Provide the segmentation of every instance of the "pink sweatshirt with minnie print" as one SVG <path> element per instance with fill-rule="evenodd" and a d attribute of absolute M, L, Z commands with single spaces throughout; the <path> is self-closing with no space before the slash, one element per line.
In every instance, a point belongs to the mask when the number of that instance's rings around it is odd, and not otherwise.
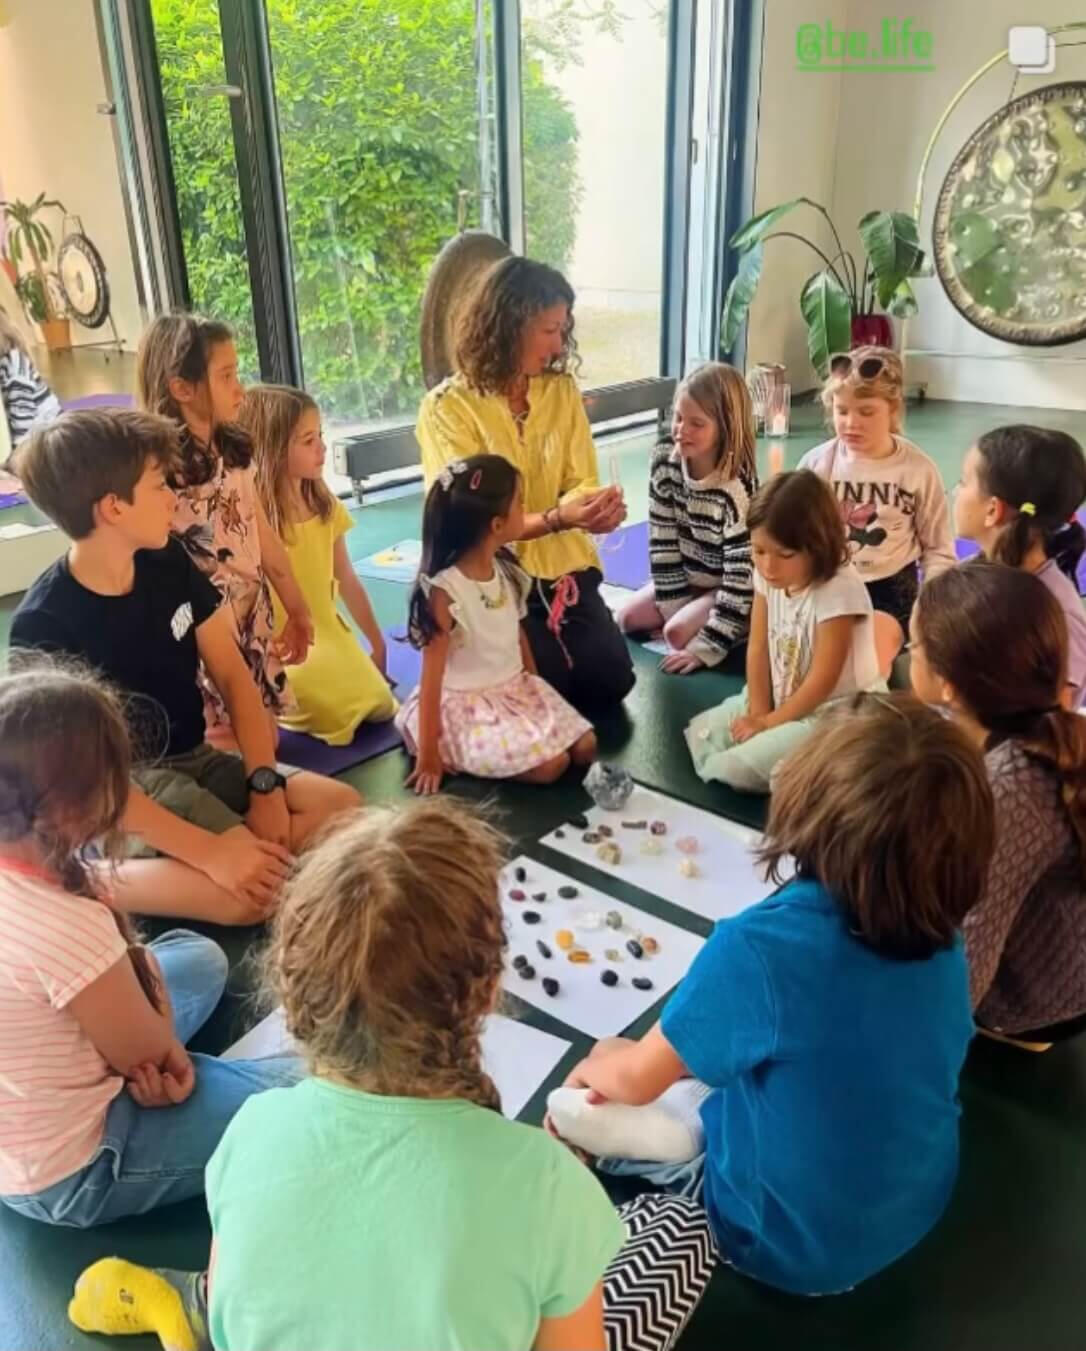
<path fill-rule="evenodd" d="M 901 436 L 895 436 L 893 453 L 879 459 L 855 453 L 836 437 L 815 447 L 804 456 L 798 467 L 809 469 L 830 482 L 840 506 L 849 537 L 853 562 L 864 582 L 874 582 L 892 576 L 916 561 L 927 579 L 956 564 L 956 557 L 945 489 L 935 463 L 914 444 Z"/>

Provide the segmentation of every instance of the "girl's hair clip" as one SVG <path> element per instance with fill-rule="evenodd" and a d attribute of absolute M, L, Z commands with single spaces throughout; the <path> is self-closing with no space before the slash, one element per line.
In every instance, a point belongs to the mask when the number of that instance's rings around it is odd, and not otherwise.
<path fill-rule="evenodd" d="M 439 476 L 439 480 L 443 489 L 447 491 L 451 490 L 453 483 L 453 476 L 464 473 L 467 469 L 467 465 L 465 461 L 461 459 L 450 463 L 441 472 Z"/>
<path fill-rule="evenodd" d="M 1036 505 L 1028 501 L 1022 503 L 1019 508 L 1020 513 L 1033 517 L 1036 516 Z"/>
<path fill-rule="evenodd" d="M 472 475 L 469 486 L 472 491 L 474 491 L 478 489 L 481 483 L 482 477 L 482 470 L 477 468 Z"/>

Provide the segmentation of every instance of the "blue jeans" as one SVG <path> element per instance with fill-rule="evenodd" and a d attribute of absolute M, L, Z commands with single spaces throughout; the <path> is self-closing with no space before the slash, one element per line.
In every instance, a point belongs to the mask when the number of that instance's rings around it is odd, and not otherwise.
<path fill-rule="evenodd" d="M 184 1103 L 164 1108 L 141 1108 L 124 1089 L 108 1107 L 101 1143 L 91 1161 L 78 1172 L 34 1194 L 1 1197 L 2 1203 L 26 1217 L 54 1224 L 83 1229 L 203 1194 L 205 1167 L 233 1116 L 250 1095 L 271 1087 L 291 1085 L 303 1075 L 302 1063 L 293 1057 L 224 1061 L 210 1056 L 194 1054 L 195 1087 Z M 214 941 L 185 930 L 172 930 L 149 945 L 161 968 L 171 1003 L 177 1039 L 186 1043 L 212 1014 L 224 990 L 229 967 L 224 953 Z"/>

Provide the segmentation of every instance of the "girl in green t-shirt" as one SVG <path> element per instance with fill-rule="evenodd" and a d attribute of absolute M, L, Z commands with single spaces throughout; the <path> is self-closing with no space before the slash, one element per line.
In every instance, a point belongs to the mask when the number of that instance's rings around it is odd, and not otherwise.
<path fill-rule="evenodd" d="M 235 1351 L 334 1347 L 581 1351 L 671 1347 L 708 1281 L 716 1255 L 701 1207 L 677 1197 L 643 1197 L 616 1213 L 596 1178 L 566 1147 L 536 1127 L 507 1120 L 483 1060 L 483 1025 L 500 1000 L 506 945 L 499 885 L 505 842 L 479 814 L 442 797 L 394 808 L 371 808 L 345 821 L 305 859 L 283 895 L 266 960 L 270 987 L 282 1004 L 286 1029 L 308 1059 L 312 1075 L 290 1090 L 262 1094 L 260 1111 L 242 1107 L 206 1170 L 208 1204 L 214 1236 L 210 1276 L 146 1270 L 112 1258 L 96 1264 L 81 1276 L 69 1314 L 87 1331 L 157 1331 L 167 1345 Z"/>

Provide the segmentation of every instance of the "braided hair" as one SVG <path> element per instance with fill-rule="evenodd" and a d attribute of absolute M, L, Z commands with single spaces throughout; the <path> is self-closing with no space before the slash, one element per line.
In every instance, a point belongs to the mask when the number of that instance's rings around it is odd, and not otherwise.
<path fill-rule="evenodd" d="M 481 1031 L 498 995 L 506 941 L 497 884 L 506 842 L 477 812 L 441 796 L 398 807 L 372 807 L 340 820 L 307 855 L 285 888 L 263 961 L 267 996 L 283 1004 L 287 1029 L 305 1051 L 315 1074 L 345 1082 L 364 1091 L 393 1096 L 464 1099 L 500 1111 L 498 1091 L 482 1066 Z"/>

